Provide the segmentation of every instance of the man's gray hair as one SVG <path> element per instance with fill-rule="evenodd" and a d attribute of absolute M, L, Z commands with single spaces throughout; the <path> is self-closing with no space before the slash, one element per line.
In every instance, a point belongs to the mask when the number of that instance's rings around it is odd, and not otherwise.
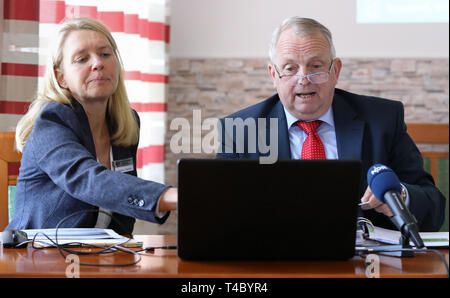
<path fill-rule="evenodd" d="M 276 54 L 277 56 L 276 47 L 277 43 L 282 32 L 291 28 L 296 29 L 296 34 L 299 35 L 322 34 L 327 40 L 330 46 L 330 48 L 332 59 L 336 57 L 335 50 L 332 39 L 332 35 L 330 31 L 325 26 L 318 22 L 312 19 L 308 18 L 303 18 L 296 16 L 289 18 L 285 19 L 279 27 L 277 27 L 273 33 L 272 38 L 270 43 L 269 54 L 270 59 L 272 63 L 276 63 Z"/>

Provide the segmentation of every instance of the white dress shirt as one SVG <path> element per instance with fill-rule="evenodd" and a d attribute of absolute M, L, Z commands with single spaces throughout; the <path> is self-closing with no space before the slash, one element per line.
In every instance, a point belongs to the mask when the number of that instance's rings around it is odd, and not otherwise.
<path fill-rule="evenodd" d="M 317 132 L 324 146 L 326 157 L 328 159 L 338 159 L 337 145 L 333 114 L 331 106 L 327 112 L 316 120 L 321 120 L 322 124 L 318 127 Z M 291 159 L 301 159 L 301 153 L 303 144 L 308 135 L 300 128 L 294 123 L 300 120 L 293 116 L 284 108 L 285 113 L 286 115 L 289 137 L 291 153 Z"/>

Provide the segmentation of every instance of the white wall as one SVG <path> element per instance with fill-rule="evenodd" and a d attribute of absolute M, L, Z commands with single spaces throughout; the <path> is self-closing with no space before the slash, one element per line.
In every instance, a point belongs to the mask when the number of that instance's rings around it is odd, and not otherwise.
<path fill-rule="evenodd" d="M 349 57 L 424 58 L 449 58 L 449 23 L 411 24 L 356 24 L 356 0 L 171 0 L 171 31 L 170 52 L 171 58 L 259 58 L 268 56 L 268 45 L 273 31 L 285 18 L 295 15 L 313 18 L 319 21 L 330 29 L 333 34 L 337 55 L 341 57 Z"/>

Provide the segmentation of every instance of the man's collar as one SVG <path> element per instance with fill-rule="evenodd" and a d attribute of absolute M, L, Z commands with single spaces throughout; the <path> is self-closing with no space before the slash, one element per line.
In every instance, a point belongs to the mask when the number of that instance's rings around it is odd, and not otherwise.
<path fill-rule="evenodd" d="M 324 114 L 320 117 L 316 119 L 310 120 L 312 121 L 316 120 L 320 120 L 334 127 L 334 120 L 332 106 L 330 106 L 330 107 L 325 114 Z M 287 127 L 288 129 L 296 122 L 300 120 L 298 119 L 289 113 L 285 107 L 283 106 L 284 111 L 286 116 L 287 123 Z"/>

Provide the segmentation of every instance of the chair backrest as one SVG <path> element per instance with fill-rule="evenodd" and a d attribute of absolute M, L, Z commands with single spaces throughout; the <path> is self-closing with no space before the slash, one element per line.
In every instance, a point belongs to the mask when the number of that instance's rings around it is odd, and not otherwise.
<path fill-rule="evenodd" d="M 414 123 L 409 123 L 411 124 L 407 124 L 407 132 L 412 138 L 416 144 L 449 144 L 449 124 Z M 439 178 L 438 175 L 438 158 L 449 158 L 449 151 L 421 151 L 422 155 L 426 159 L 430 159 L 430 173 L 437 183 Z"/>
<path fill-rule="evenodd" d="M 449 123 L 442 124 L 420 123 L 411 123 L 407 125 L 407 131 L 419 148 L 424 159 L 425 170 L 426 168 L 434 178 L 436 184 L 441 191 L 447 198 L 446 205 L 446 218 L 444 224 L 441 229 L 441 231 L 449 231 L 449 220 L 448 216 L 449 210 L 449 154 L 448 150 L 449 138 Z M 421 149 L 421 144 L 427 144 L 431 145 L 432 149 Z M 437 146 L 435 145 L 447 145 L 445 146 Z"/>
<path fill-rule="evenodd" d="M 22 154 L 15 150 L 15 132 L 0 132 L 0 231 L 4 230 L 8 223 L 8 185 L 16 185 L 18 173 L 18 170 Z"/>

